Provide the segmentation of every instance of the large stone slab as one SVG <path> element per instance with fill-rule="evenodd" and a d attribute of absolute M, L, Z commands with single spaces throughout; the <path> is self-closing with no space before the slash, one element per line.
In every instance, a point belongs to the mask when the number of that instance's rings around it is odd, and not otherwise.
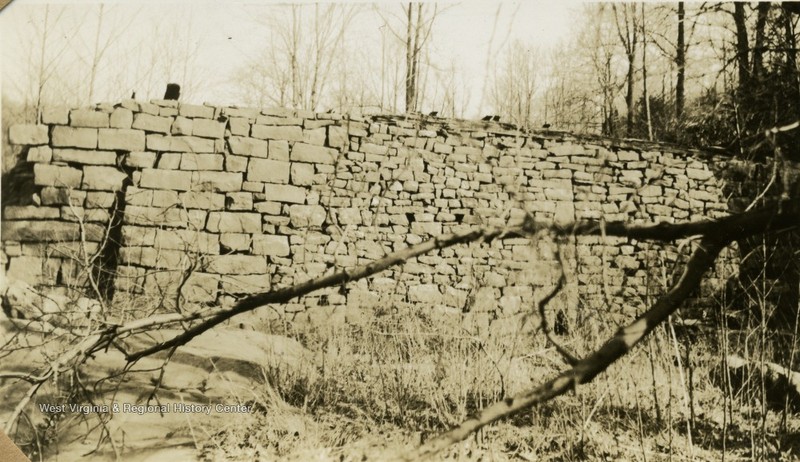
<path fill-rule="evenodd" d="M 83 174 L 82 170 L 71 167 L 48 164 L 38 163 L 34 165 L 34 184 L 41 186 L 52 186 L 70 188 L 78 188 L 80 187 Z"/>
<path fill-rule="evenodd" d="M 48 127 L 44 125 L 18 124 L 16 125 L 12 125 L 9 130 L 9 143 L 17 145 L 41 145 L 49 143 Z"/>
<path fill-rule="evenodd" d="M 123 172 L 113 167 L 85 166 L 84 171 L 82 189 L 87 190 L 116 191 L 121 189 L 124 181 L 129 177 Z"/>
<path fill-rule="evenodd" d="M 144 130 L 149 132 L 153 132 L 166 134 L 170 133 L 172 122 L 172 118 L 168 117 L 162 117 L 144 113 L 137 113 L 134 117 L 131 128 L 135 129 Z"/>
<path fill-rule="evenodd" d="M 264 192 L 265 196 L 268 201 L 293 203 L 300 204 L 304 204 L 306 199 L 307 191 L 305 188 L 290 185 L 266 184 Z"/>
<path fill-rule="evenodd" d="M 313 145 L 302 143 L 295 143 L 291 150 L 290 156 L 290 160 L 300 162 L 330 164 L 334 164 L 338 152 L 334 149 Z"/>
<path fill-rule="evenodd" d="M 146 146 L 148 150 L 163 152 L 185 152 L 208 153 L 215 153 L 214 139 L 210 139 L 191 136 L 167 136 L 155 134 L 151 134 L 146 136 Z"/>
<path fill-rule="evenodd" d="M 290 172 L 290 162 L 265 159 L 254 158 L 249 161 L 247 172 L 247 180 L 256 182 L 275 183 L 285 184 L 289 182 Z"/>
<path fill-rule="evenodd" d="M 271 235 L 256 235 L 253 239 L 253 253 L 259 255 L 284 256 L 288 256 L 290 252 L 289 242 L 287 236 Z"/>
<path fill-rule="evenodd" d="M 208 231 L 215 233 L 260 233 L 262 229 L 261 226 L 261 215 L 258 213 L 244 212 L 209 212 L 208 221 L 206 227 Z"/>
<path fill-rule="evenodd" d="M 111 151 L 83 150 L 75 149 L 54 149 L 52 152 L 52 160 L 58 162 L 70 162 L 91 165 L 116 165 L 117 158 L 115 153 Z"/>
<path fill-rule="evenodd" d="M 98 132 L 97 128 L 77 128 L 65 126 L 55 126 L 52 130 L 52 136 L 51 145 L 54 147 L 72 147 L 89 149 L 93 149 L 97 148 Z"/>
<path fill-rule="evenodd" d="M 302 129 L 298 126 L 272 126 L 253 124 L 251 130 L 251 136 L 262 139 L 272 139 L 290 141 L 302 141 L 303 139 Z"/>
<path fill-rule="evenodd" d="M 192 182 L 192 178 L 191 174 L 187 172 L 159 169 L 152 169 L 148 168 L 143 170 L 141 173 L 140 185 L 143 188 L 185 191 L 191 190 Z"/>
<path fill-rule="evenodd" d="M 109 127 L 109 114 L 89 109 L 78 109 L 70 111 L 70 125 L 74 127 L 105 128 Z"/>
<path fill-rule="evenodd" d="M 130 151 L 144 151 L 146 139 L 144 131 L 138 130 L 117 128 L 99 129 L 98 148 L 103 149 Z"/>
<path fill-rule="evenodd" d="M 197 171 L 192 172 L 191 180 L 192 189 L 202 191 L 225 192 L 233 192 L 241 190 L 243 181 L 242 173 L 236 172 Z"/>
<path fill-rule="evenodd" d="M 262 275 L 267 273 L 267 262 L 265 256 L 249 255 L 223 255 L 209 258 L 205 268 L 205 272 L 217 274 L 258 274 Z"/>

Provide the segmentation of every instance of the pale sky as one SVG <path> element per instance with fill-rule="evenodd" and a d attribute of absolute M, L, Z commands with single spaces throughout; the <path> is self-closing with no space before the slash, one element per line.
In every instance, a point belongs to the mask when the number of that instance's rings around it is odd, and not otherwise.
<path fill-rule="evenodd" d="M 254 1 L 246 2 L 234 1 L 218 2 L 174 1 L 170 2 L 120 0 L 104 2 L 109 11 L 116 9 L 119 16 L 136 18 L 131 24 L 120 24 L 124 29 L 121 41 L 149 43 L 153 23 L 159 23 L 164 34 L 174 33 L 179 41 L 184 39 L 181 34 L 191 24 L 193 31 L 186 46 L 198 48 L 191 71 L 202 77 L 202 84 L 191 95 L 192 102 L 207 102 L 237 104 L 237 90 L 231 82 L 234 72 L 249 59 L 256 59 L 264 49 L 264 26 L 253 20 L 264 7 L 276 2 Z M 581 1 L 561 2 L 557 0 L 512 2 L 474 1 L 439 3 L 439 8 L 445 10 L 436 19 L 430 47 L 431 56 L 442 66 L 453 65 L 462 70 L 474 97 L 470 107 L 476 117 L 481 110 L 478 106 L 481 86 L 486 79 L 486 69 L 494 64 L 495 54 L 489 52 L 515 40 L 521 40 L 546 52 L 552 50 L 572 32 Z M 62 20 L 75 25 L 73 31 L 61 31 L 50 39 L 51 46 L 64 46 L 83 55 L 93 42 L 96 24 L 92 22 L 99 1 L 64 1 L 14 0 L 11 5 L 0 13 L 0 43 L 2 47 L 3 93 L 10 96 L 20 92 L 19 84 L 26 61 L 30 60 L 32 53 L 22 45 L 35 26 L 40 28 L 44 21 L 42 4 L 70 5 Z M 129 49 L 123 55 L 111 48 L 104 60 L 117 65 L 98 74 L 96 97 L 119 95 L 122 90 L 114 87 L 120 78 L 118 74 L 126 72 L 123 63 L 134 61 Z M 375 55 L 380 56 L 381 20 L 368 8 L 357 17 L 351 28 L 350 40 L 364 41 L 364 48 L 376 47 Z M 137 88 L 138 99 L 161 97 L 157 94 L 147 94 L 145 89 Z M 162 84 L 152 92 L 163 92 Z M 116 24 L 106 24 L 113 30 Z M 396 2 L 398 12 L 402 3 Z"/>

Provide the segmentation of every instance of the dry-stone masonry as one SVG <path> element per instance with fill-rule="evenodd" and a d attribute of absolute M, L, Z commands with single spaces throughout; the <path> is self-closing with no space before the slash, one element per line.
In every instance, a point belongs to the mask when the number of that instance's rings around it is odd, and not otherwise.
<path fill-rule="evenodd" d="M 164 100 L 126 102 L 74 110 L 52 108 L 43 112 L 41 125 L 16 125 L 9 129 L 10 142 L 21 147 L 21 163 L 15 171 L 28 172 L 35 192 L 3 208 L 2 236 L 7 275 L 63 297 L 85 294 L 136 304 L 141 310 L 226 304 L 245 295 L 288 286 L 334 271 L 368 263 L 400 249 L 440 235 L 505 224 L 527 215 L 562 223 L 584 218 L 638 222 L 677 221 L 719 216 L 728 213 L 711 155 L 666 146 L 555 133 L 526 134 L 508 125 L 417 116 L 353 116 L 282 109 L 265 110 L 186 104 Z M 366 312 L 384 312 L 410 304 L 433 315 L 454 318 L 479 331 L 528 311 L 559 279 L 559 258 L 566 264 L 569 284 L 555 308 L 567 309 L 569 319 L 603 313 L 634 314 L 671 282 L 679 248 L 604 237 L 583 237 L 559 245 L 545 236 L 534 240 L 519 238 L 445 249 L 418 258 L 369 279 L 317 292 L 288 304 L 261 310 L 264 316 L 304 322 L 358 322 Z M 709 295 L 723 275 L 720 268 L 701 296 Z"/>

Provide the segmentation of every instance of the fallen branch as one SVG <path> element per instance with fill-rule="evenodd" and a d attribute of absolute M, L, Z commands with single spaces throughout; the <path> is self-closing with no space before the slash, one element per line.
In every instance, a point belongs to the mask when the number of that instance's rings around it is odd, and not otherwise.
<path fill-rule="evenodd" d="M 628 351 L 679 307 L 684 300 L 698 287 L 704 273 L 712 267 L 717 255 L 725 246 L 712 239 L 702 241 L 690 259 L 680 280 L 645 313 L 630 324 L 622 328 L 597 351 L 579 361 L 570 369 L 537 387 L 495 403 L 481 410 L 474 416 L 453 429 L 429 440 L 414 451 L 406 455 L 402 460 L 417 460 L 429 457 L 457 442 L 464 440 L 472 433 L 493 422 L 563 394 L 581 384 L 590 382 L 595 376 L 604 371 L 615 361 L 625 355 Z"/>
<path fill-rule="evenodd" d="M 760 210 L 753 214 L 746 213 L 719 220 L 678 225 L 632 226 L 609 224 L 610 234 L 626 230 L 651 237 L 659 228 L 665 235 L 679 238 L 684 233 L 697 234 L 701 229 L 703 237 L 687 263 L 679 280 L 647 311 L 630 324 L 621 329 L 595 352 L 577 362 L 574 366 L 541 385 L 512 397 L 506 398 L 483 409 L 474 416 L 452 429 L 429 440 L 413 451 L 400 457 L 401 460 L 418 460 L 431 457 L 449 446 L 465 439 L 474 432 L 491 423 L 552 399 L 565 393 L 581 384 L 588 383 L 627 353 L 649 333 L 668 318 L 691 294 L 700 284 L 705 273 L 712 268 L 720 251 L 737 239 L 763 233 L 800 228 L 800 216 L 795 205 L 790 212 L 784 202 L 785 211 L 780 213 L 781 207 Z M 576 224 L 570 227 L 577 232 L 593 232 L 593 227 Z"/>

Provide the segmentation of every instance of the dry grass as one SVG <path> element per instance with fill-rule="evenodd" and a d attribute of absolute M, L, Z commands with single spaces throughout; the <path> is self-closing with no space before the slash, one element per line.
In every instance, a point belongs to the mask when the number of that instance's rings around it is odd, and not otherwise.
<path fill-rule="evenodd" d="M 207 460 L 381 460 L 409 448 L 466 418 L 469 414 L 487 404 L 541 382 L 566 366 L 541 335 L 525 331 L 475 333 L 457 324 L 416 312 L 375 317 L 360 326 L 298 328 L 289 333 L 318 354 L 319 374 L 312 377 L 279 370 L 265 371 L 270 383 L 258 413 L 219 432 L 204 450 Z M 755 397 L 729 396 L 710 382 L 712 370 L 721 364 L 721 349 L 714 334 L 676 333 L 667 325 L 594 382 L 568 395 L 483 430 L 472 439 L 451 448 L 442 458 L 461 460 L 766 460 L 799 458 L 800 417 L 766 409 Z M 596 346 L 602 332 L 584 333 L 577 331 L 561 340 L 580 356 Z"/>

